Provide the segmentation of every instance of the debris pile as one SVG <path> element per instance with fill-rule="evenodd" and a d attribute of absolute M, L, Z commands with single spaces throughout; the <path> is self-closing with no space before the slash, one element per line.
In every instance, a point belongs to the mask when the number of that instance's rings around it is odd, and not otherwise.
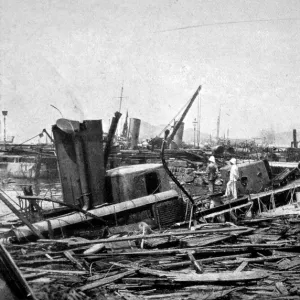
<path fill-rule="evenodd" d="M 300 299 L 300 219 L 289 216 L 245 220 L 237 226 L 231 223 L 216 223 L 197 225 L 190 230 L 179 228 L 170 228 L 165 231 L 154 231 L 144 223 L 140 225 L 140 231 L 112 234 L 105 238 L 90 240 L 76 237 L 59 240 L 41 240 L 25 244 L 8 244 L 6 248 L 29 285 L 37 299 L 65 299 L 69 300 L 98 299 L 205 299 Z"/>

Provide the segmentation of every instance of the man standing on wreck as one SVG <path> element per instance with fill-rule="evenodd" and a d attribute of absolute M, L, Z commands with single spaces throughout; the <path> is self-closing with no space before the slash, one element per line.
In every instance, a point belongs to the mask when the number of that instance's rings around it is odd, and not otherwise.
<path fill-rule="evenodd" d="M 209 163 L 207 167 L 206 172 L 208 176 L 208 182 L 209 190 L 210 194 L 214 194 L 214 192 L 215 182 L 217 178 L 218 168 L 215 161 L 215 157 L 213 156 L 212 155 L 209 159 Z"/>
<path fill-rule="evenodd" d="M 239 179 L 239 172 L 236 159 L 234 158 L 233 157 L 230 161 L 231 166 L 230 175 L 229 181 L 228 181 L 226 190 L 225 195 L 225 197 L 228 197 L 233 196 L 233 200 L 237 199 L 237 182 Z"/>

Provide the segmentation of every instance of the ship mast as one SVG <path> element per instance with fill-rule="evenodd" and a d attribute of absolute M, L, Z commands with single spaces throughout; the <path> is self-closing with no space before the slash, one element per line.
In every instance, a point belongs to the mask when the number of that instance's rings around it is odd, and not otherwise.
<path fill-rule="evenodd" d="M 217 143 L 219 140 L 220 127 L 220 123 L 221 111 L 221 106 L 219 109 L 219 113 L 217 123 L 217 138 L 216 136 L 217 139 Z"/>
<path fill-rule="evenodd" d="M 119 98 L 120 100 L 119 108 L 119 112 L 121 112 L 121 109 L 123 97 L 123 86 L 122 84 L 121 93 L 121 94 Z"/>
<path fill-rule="evenodd" d="M 119 104 L 119 108 L 118 112 L 121 113 L 122 101 L 124 97 L 123 96 L 123 84 L 122 84 L 120 97 L 118 97 L 120 100 Z M 117 131 L 119 137 L 121 135 L 120 131 L 121 131 L 120 127 L 121 125 L 119 122 L 118 126 L 118 130 Z"/>
<path fill-rule="evenodd" d="M 198 118 L 197 123 L 197 145 L 199 149 L 200 147 L 200 135 L 201 135 L 200 131 L 200 127 L 201 111 L 201 97 L 199 93 L 198 97 L 197 108 L 197 120 Z"/>

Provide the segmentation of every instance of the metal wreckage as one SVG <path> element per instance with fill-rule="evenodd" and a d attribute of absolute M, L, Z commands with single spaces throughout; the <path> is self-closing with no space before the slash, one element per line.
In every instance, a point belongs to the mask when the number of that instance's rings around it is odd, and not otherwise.
<path fill-rule="evenodd" d="M 274 163 L 266 161 L 248 161 L 239 164 L 240 180 L 238 184 L 239 198 L 235 200 L 222 198 L 229 174 L 229 166 L 220 169 L 223 183 L 214 194 L 203 193 L 199 196 L 190 192 L 192 184 L 182 184 L 179 173 L 193 173 L 200 178 L 204 173 L 189 166 L 186 160 L 166 160 L 165 149 L 175 133 L 165 133 L 160 153 L 161 163 L 136 164 L 107 170 L 112 140 L 116 130 L 120 114 L 116 113 L 104 146 L 101 120 L 92 120 L 81 122 L 60 119 L 53 127 L 53 132 L 63 194 L 63 202 L 31 195 L 20 196 L 19 200 L 24 202 L 23 211 L 18 211 L 5 193 L 0 192 L 0 198 L 17 216 L 24 223 L 3 234 L 0 246 L 1 290 L 6 299 L 127 299 L 300 299 L 300 243 L 299 239 L 300 225 L 299 215 L 300 211 L 300 172 L 298 163 Z M 55 209 L 42 211 L 40 203 L 44 201 L 53 201 L 60 205 Z M 212 209 L 208 207 L 212 201 L 216 204 Z"/>

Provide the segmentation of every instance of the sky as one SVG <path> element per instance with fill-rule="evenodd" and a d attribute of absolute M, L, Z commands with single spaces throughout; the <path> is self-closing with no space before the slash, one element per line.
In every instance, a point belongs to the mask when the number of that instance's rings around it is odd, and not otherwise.
<path fill-rule="evenodd" d="M 200 84 L 202 88 L 199 97 L 190 110 L 185 120 L 185 128 L 193 128 L 192 122 L 197 115 L 197 101 L 201 102 L 200 131 L 216 135 L 218 113 L 221 108 L 220 135 L 229 132 L 230 137 L 256 138 L 262 129 L 272 128 L 277 131 L 285 131 L 297 127 L 300 131 L 300 50 L 300 0 L 294 0 L 184 0 L 142 0 L 63 0 L 1 0 L 0 47 L 0 110 L 8 110 L 7 123 L 7 134 L 16 136 L 15 141 L 22 142 L 40 133 L 45 128 L 51 132 L 51 126 L 61 117 L 75 120 L 102 119 L 105 131 L 114 113 L 119 109 L 121 88 L 124 87 L 121 111 L 124 117 L 128 109 L 129 116 L 155 125 L 168 124 L 193 95 Z"/>

